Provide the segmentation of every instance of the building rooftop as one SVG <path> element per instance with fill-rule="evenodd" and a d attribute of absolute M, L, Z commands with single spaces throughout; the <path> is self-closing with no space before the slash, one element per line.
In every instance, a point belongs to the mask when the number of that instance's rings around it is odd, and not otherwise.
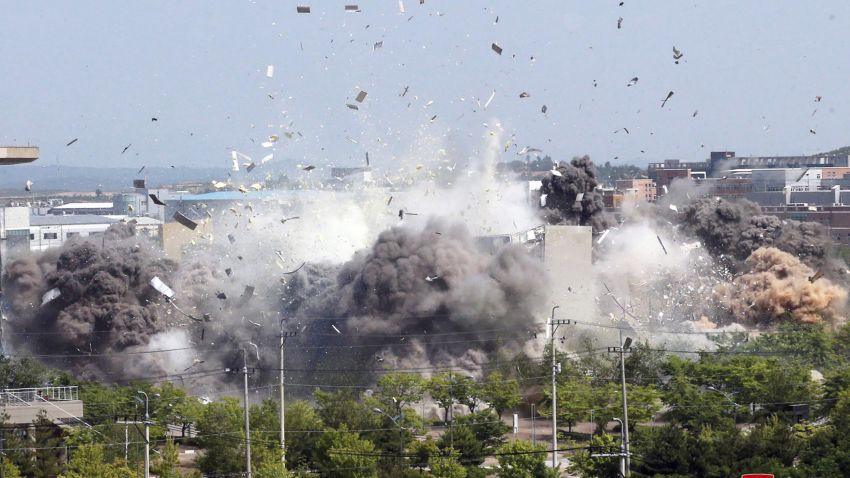
<path fill-rule="evenodd" d="M 113 208 L 113 202 L 76 202 L 74 203 L 70 203 L 54 207 L 53 209 L 63 210 L 64 209 L 108 209 Z"/>
<path fill-rule="evenodd" d="M 101 224 L 111 224 L 119 222 L 119 220 L 97 215 L 45 215 L 41 216 L 30 216 L 30 226 L 70 225 Z"/>
<path fill-rule="evenodd" d="M 39 158 L 39 148 L 31 146 L 24 147 L 8 146 L 0 146 L 0 165 L 18 164 L 23 163 L 29 163 Z"/>

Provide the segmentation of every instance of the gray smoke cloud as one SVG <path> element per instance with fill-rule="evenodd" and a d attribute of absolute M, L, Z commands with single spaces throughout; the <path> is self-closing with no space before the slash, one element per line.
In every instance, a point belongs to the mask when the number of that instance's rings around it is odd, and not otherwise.
<path fill-rule="evenodd" d="M 352 356 L 368 361 L 373 354 L 385 354 L 406 362 L 455 364 L 468 361 L 472 357 L 483 357 L 497 346 L 496 340 L 477 341 L 480 337 L 496 338 L 487 330 L 500 329 L 502 342 L 499 346 L 521 346 L 530 337 L 524 329 L 539 316 L 547 294 L 547 278 L 540 261 L 518 246 L 505 246 L 491 256 L 478 250 L 472 237 L 463 225 L 440 219 L 430 219 L 423 228 L 395 227 L 381 233 L 372 248 L 358 254 L 350 261 L 338 267 L 307 266 L 289 284 L 287 292 L 289 312 L 314 333 L 326 334 L 331 343 L 334 336 L 346 336 L 342 343 L 369 343 L 367 347 L 352 350 Z M 444 332 L 458 333 L 451 340 L 438 335 Z"/>
<path fill-rule="evenodd" d="M 739 263 L 745 260 L 756 250 L 761 247 L 774 247 L 798 257 L 805 263 L 815 267 L 823 266 L 831 255 L 831 240 L 821 224 L 780 219 L 775 216 L 763 214 L 760 207 L 755 203 L 745 200 L 739 200 L 734 202 L 719 198 L 700 198 L 683 207 L 677 218 L 686 233 L 698 237 L 713 256 L 724 256 Z"/>
<path fill-rule="evenodd" d="M 560 163 L 555 170 L 558 174 L 550 173 L 542 179 L 541 193 L 546 195 L 547 220 L 552 224 L 591 225 L 596 233 L 603 230 L 611 224 L 610 218 L 605 214 L 602 194 L 596 190 L 598 184 L 596 168 L 591 160 L 587 155 L 579 158 L 575 158 L 568 164 Z"/>

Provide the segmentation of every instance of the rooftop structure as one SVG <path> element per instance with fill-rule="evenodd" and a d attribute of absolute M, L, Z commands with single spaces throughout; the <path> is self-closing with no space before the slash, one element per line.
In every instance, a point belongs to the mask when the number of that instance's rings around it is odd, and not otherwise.
<path fill-rule="evenodd" d="M 34 146 L 21 147 L 11 146 L 0 146 L 0 165 L 6 165 L 28 163 L 35 161 L 39 156 L 39 148 Z"/>
<path fill-rule="evenodd" d="M 8 416 L 6 423 L 17 425 L 31 425 L 40 412 L 44 411 L 48 419 L 58 424 L 80 422 L 83 415 L 83 403 L 79 398 L 79 391 L 77 386 L 65 386 L 63 387 L 51 387 L 8 389 L 0 391 L 0 411 Z"/>

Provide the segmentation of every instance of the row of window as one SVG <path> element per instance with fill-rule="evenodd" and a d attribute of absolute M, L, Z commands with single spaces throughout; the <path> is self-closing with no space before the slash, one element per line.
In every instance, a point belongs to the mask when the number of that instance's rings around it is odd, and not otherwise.
<path fill-rule="evenodd" d="M 45 232 L 42 236 L 42 240 L 58 240 L 58 233 L 54 232 Z M 66 235 L 66 239 L 70 239 L 81 236 L 79 232 L 67 232 Z M 30 232 L 29 237 L 30 240 L 35 240 L 35 234 L 31 233 Z M 95 235 L 98 233 L 91 233 L 89 235 Z"/>

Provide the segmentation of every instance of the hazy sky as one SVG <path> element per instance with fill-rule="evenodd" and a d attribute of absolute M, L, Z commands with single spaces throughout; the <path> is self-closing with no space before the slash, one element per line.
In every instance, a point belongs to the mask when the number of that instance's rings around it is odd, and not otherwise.
<path fill-rule="evenodd" d="M 0 144 L 38 144 L 45 164 L 104 166 L 181 165 L 230 167 L 230 147 L 258 159 L 270 152 L 259 145 L 270 133 L 301 132 L 276 144 L 274 164 L 355 165 L 369 152 L 374 165 L 386 168 L 427 159 L 441 148 L 474 153 L 501 124 L 503 144 L 514 134 L 517 145 L 501 156 L 511 160 L 522 146 L 537 147 L 561 160 L 587 153 L 598 162 L 643 162 L 667 158 L 704 159 L 710 150 L 730 149 L 742 154 L 787 154 L 812 153 L 850 144 L 850 64 L 846 61 L 850 35 L 850 1 L 624 1 L 540 1 L 404 0 L 405 13 L 401 13 L 398 0 L 360 1 L 361 13 L 345 13 L 343 1 L 313 0 L 311 14 L 298 14 L 293 1 L 108 1 L 4 2 L 0 44 Z M 360 87 L 369 93 L 358 111 L 348 109 Z M 685 54 L 679 64 L 673 64 L 673 45 Z M 485 112 L 476 102 L 484 104 L 495 89 L 496 95 Z M 676 92 L 662 110 L 661 101 L 670 90 Z M 268 64 L 276 66 L 273 79 L 265 78 Z M 500 57 L 490 49 L 493 41 L 504 49 Z M 631 77 L 640 77 L 636 86 L 626 87 Z"/>

